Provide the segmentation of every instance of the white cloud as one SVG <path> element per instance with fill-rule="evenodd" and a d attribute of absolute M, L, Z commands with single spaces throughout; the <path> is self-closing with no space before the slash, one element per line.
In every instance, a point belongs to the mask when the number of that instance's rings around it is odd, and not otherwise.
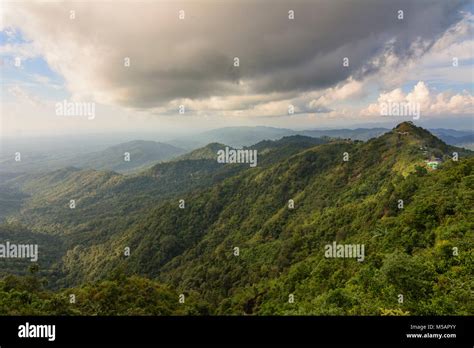
<path fill-rule="evenodd" d="M 34 44 L 30 43 L 7 43 L 0 46 L 0 55 L 5 56 L 10 56 L 18 57 L 24 60 L 36 57 L 40 55 L 40 54 Z"/>
<path fill-rule="evenodd" d="M 470 115 L 474 114 L 474 97 L 466 92 L 462 94 L 455 94 L 447 92 L 443 92 L 437 94 L 431 91 L 423 81 L 419 81 L 410 93 L 406 94 L 399 88 L 393 90 L 385 93 L 381 93 L 378 98 L 376 103 L 372 103 L 360 111 L 360 116 L 381 116 L 382 105 L 390 103 L 408 103 L 412 105 L 419 104 L 422 116 L 427 115 L 435 116 L 440 115 L 445 116 L 455 114 L 466 115 Z"/>
<path fill-rule="evenodd" d="M 45 104 L 40 98 L 33 94 L 28 91 L 24 88 L 19 85 L 15 85 L 8 88 L 8 93 L 15 98 L 17 103 L 24 103 L 36 106 L 44 106 Z"/>
<path fill-rule="evenodd" d="M 354 98 L 359 98 L 365 95 L 364 84 L 363 82 L 354 80 L 351 76 L 349 79 L 338 85 L 319 92 L 317 93 L 321 95 L 316 98 L 311 100 L 308 104 L 309 108 L 328 107 L 332 105 L 333 103 Z"/>

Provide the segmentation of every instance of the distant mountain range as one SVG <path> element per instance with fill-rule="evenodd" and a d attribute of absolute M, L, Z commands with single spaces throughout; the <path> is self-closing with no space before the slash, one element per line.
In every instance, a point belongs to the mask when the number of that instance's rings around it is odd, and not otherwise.
<path fill-rule="evenodd" d="M 256 127 L 228 127 L 204 132 L 191 137 L 172 140 L 168 143 L 184 148 L 193 149 L 197 147 L 201 147 L 213 142 L 228 144 L 229 146 L 238 147 L 249 146 L 263 140 L 275 140 L 286 136 L 301 135 L 317 138 L 324 137 L 359 140 L 365 141 L 383 134 L 390 131 L 390 129 L 384 128 L 368 128 L 346 129 L 308 130 L 297 131 L 289 129 L 258 126 Z M 462 131 L 446 129 L 434 129 L 430 131 L 448 144 L 468 148 L 474 144 L 474 131 Z"/>
<path fill-rule="evenodd" d="M 384 128 L 370 128 L 296 131 L 288 129 L 257 126 L 259 127 L 227 127 L 200 133 L 188 138 L 175 139 L 167 143 L 152 141 L 137 140 L 106 147 L 98 151 L 85 153 L 83 148 L 75 155 L 70 145 L 66 151 L 61 151 L 61 145 L 57 144 L 55 148 L 43 151 L 39 148 L 22 151 L 22 159 L 19 163 L 14 160 L 14 150 L 12 146 L 8 153 L 3 152 L 0 156 L 0 172 L 8 176 L 8 173 L 42 172 L 73 166 L 78 168 L 114 171 L 120 173 L 133 173 L 161 162 L 178 159 L 187 159 L 208 158 L 215 153 L 215 147 L 224 144 L 236 148 L 247 147 L 266 140 L 276 140 L 286 137 L 298 135 L 316 138 L 348 139 L 365 141 L 391 131 Z M 474 132 L 445 129 L 435 129 L 431 132 L 448 144 L 469 149 L 474 148 Z M 130 154 L 129 161 L 126 160 L 126 153 Z"/>
<path fill-rule="evenodd" d="M 186 152 L 185 150 L 168 144 L 151 141 L 138 140 L 116 145 L 99 152 L 82 155 L 71 160 L 74 165 L 83 168 L 90 168 L 98 170 L 110 170 L 123 173 L 139 170 L 151 166 L 156 163 L 166 161 L 171 159 Z M 125 161 L 126 154 L 129 154 L 129 161 Z"/>
<path fill-rule="evenodd" d="M 42 154 L 23 152 L 21 162 L 15 162 L 13 153 L 8 156 L 3 155 L 3 160 L 0 164 L 1 171 L 18 172 L 30 172 L 47 171 L 71 166 L 88 169 L 105 170 L 115 171 L 121 173 L 129 173 L 151 166 L 156 163 L 168 160 L 185 153 L 185 150 L 168 144 L 152 141 L 136 140 L 108 147 L 101 151 L 85 153 L 75 155 L 70 153 L 66 154 L 62 153 L 60 149 Z"/>

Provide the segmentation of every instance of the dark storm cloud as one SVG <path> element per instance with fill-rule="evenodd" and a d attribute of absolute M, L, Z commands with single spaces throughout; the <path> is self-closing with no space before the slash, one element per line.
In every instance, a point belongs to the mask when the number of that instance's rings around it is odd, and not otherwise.
<path fill-rule="evenodd" d="M 351 76 L 357 79 L 376 72 L 383 64 L 383 59 L 373 60 L 386 50 L 389 41 L 391 52 L 402 60 L 421 54 L 450 26 L 461 19 L 459 11 L 467 2 L 457 1 L 327 0 L 304 2 L 283 1 L 181 2 L 96 4 L 76 4 L 78 19 L 73 25 L 58 19 L 58 14 L 65 10 L 64 5 L 51 5 L 50 10 L 33 6 L 27 12 L 36 19 L 29 31 L 37 31 L 53 42 L 49 45 L 52 55 L 67 56 L 61 49 L 61 42 L 67 42 L 63 49 L 72 52 L 73 59 L 79 59 L 85 65 L 79 70 L 64 67 L 59 59 L 54 63 L 68 81 L 70 88 L 98 88 L 111 99 L 123 105 L 139 108 L 156 107 L 175 99 L 186 98 L 196 99 L 214 96 L 262 94 L 274 92 L 293 93 L 333 86 Z M 122 62 L 125 57 L 131 57 L 131 67 L 124 68 Z M 178 12 L 182 8 L 185 12 L 185 20 L 178 20 Z M 295 11 L 295 20 L 288 20 L 288 10 Z M 343 57 L 349 57 L 349 67 L 342 67 Z M 233 67 L 234 57 L 239 57 L 240 67 Z M 399 9 L 404 12 L 404 20 L 397 19 Z M 424 42 L 423 46 L 414 46 L 413 42 Z M 50 24 L 54 16 L 56 25 Z M 92 52 L 83 47 L 92 47 Z"/>

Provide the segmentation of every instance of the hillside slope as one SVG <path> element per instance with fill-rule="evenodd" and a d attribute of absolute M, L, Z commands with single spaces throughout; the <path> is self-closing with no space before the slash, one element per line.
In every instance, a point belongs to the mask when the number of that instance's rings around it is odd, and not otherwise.
<path fill-rule="evenodd" d="M 210 188 L 183 195 L 187 205 L 183 210 L 171 202 L 160 204 L 123 233 L 114 236 L 105 243 L 71 251 L 64 260 L 65 284 L 104 278 L 115 269 L 124 269 L 128 273 L 154 277 L 180 291 L 198 292 L 210 305 L 215 314 L 359 314 L 378 315 L 395 311 L 411 314 L 467 314 L 473 312 L 470 290 L 472 283 L 473 216 L 471 207 L 473 202 L 473 160 L 470 153 L 447 145 L 425 130 L 403 122 L 390 132 L 367 142 L 342 141 L 319 145 L 299 152 L 275 163 L 238 172 Z M 366 252 L 363 263 L 351 258 L 334 259 L 325 257 L 325 246 L 334 242 L 364 245 Z M 442 159 L 438 169 L 432 171 L 425 162 L 433 157 Z M 122 252 L 125 247 L 130 247 L 131 255 L 125 258 Z M 453 152 L 459 152 L 460 161 L 452 161 Z M 295 303 L 288 303 L 289 295 L 295 296 Z M 289 208 L 289 199 L 294 200 L 294 209 Z M 400 304 L 397 297 L 404 295 L 404 302 Z M 239 255 L 235 255 L 235 247 L 239 247 Z"/>

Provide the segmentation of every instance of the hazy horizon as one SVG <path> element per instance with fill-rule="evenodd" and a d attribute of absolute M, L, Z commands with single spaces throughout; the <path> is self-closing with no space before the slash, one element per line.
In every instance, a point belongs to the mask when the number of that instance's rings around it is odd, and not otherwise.
<path fill-rule="evenodd" d="M 135 140 L 152 140 L 151 138 L 158 139 L 171 139 L 191 136 L 198 134 L 221 130 L 228 128 L 267 128 L 282 129 L 296 131 L 318 131 L 341 130 L 374 129 L 381 128 L 389 130 L 404 122 L 403 120 L 389 122 L 352 124 L 346 126 L 342 125 L 338 127 L 282 127 L 266 124 L 246 125 L 248 124 L 226 125 L 219 127 L 214 127 L 198 129 L 189 129 L 183 128 L 179 129 L 173 133 L 156 130 L 135 130 L 128 132 L 124 130 L 114 131 L 99 130 L 95 131 L 80 133 L 81 132 L 59 134 L 55 133 L 25 134 L 2 134 L 2 137 L 9 140 L 14 139 L 39 139 L 50 138 L 54 139 L 72 137 L 82 138 L 90 136 L 102 136 L 116 138 L 126 137 Z M 454 125 L 450 123 L 438 122 L 417 122 L 412 120 L 408 120 L 416 125 L 429 130 L 438 129 L 452 130 L 470 132 L 474 132 L 474 119 L 469 117 Z"/>

